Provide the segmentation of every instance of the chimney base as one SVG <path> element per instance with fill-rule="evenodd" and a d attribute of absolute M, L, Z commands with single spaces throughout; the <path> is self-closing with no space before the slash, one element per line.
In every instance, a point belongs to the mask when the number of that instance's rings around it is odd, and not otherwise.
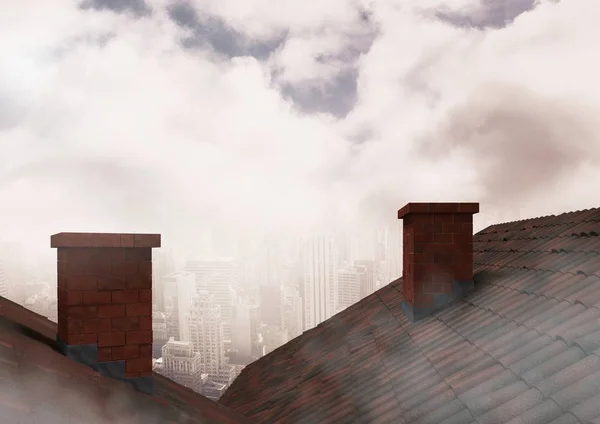
<path fill-rule="evenodd" d="M 75 361 L 91 367 L 95 369 L 97 368 L 98 347 L 97 344 L 90 344 L 68 345 L 57 336 L 57 344 L 60 351 L 63 355 Z"/>
<path fill-rule="evenodd" d="M 427 306 L 414 306 L 404 300 L 401 303 L 401 307 L 407 318 L 413 322 L 415 322 L 427 317 L 455 303 L 464 297 L 470 290 L 474 289 L 474 280 L 468 280 L 466 281 L 454 281 L 452 293 L 437 293 L 428 295 L 426 296 L 431 296 L 431 303 L 427 302 Z"/>
<path fill-rule="evenodd" d="M 69 345 L 65 343 L 57 336 L 57 343 L 59 351 L 68 358 L 87 366 L 104 376 L 125 382 L 133 386 L 134 389 L 148 395 L 154 395 L 154 388 L 152 376 L 135 377 L 126 377 L 126 361 L 124 360 L 98 362 L 98 346 L 95 344 Z"/>

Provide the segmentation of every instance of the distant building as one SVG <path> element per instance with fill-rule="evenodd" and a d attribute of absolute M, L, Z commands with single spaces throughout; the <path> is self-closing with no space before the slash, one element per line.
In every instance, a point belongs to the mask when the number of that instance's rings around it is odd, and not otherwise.
<path fill-rule="evenodd" d="M 287 286 L 281 288 L 281 302 L 282 306 L 281 315 L 281 328 L 287 330 L 289 338 L 292 339 L 303 333 L 303 321 L 302 300 L 298 288 Z"/>
<path fill-rule="evenodd" d="M 224 384 L 217 383 L 209 379 L 207 379 L 203 384 L 202 390 L 201 394 L 211 400 L 216 402 L 225 392 L 228 386 Z"/>
<path fill-rule="evenodd" d="M 261 333 L 263 337 L 263 347 L 262 356 L 266 355 L 289 341 L 289 338 L 287 330 L 279 328 L 278 326 L 271 326 L 264 325 L 262 328 Z"/>
<path fill-rule="evenodd" d="M 171 250 L 166 248 L 152 249 L 153 275 L 152 273 L 153 287 L 153 306 L 155 306 L 158 311 L 165 312 L 165 293 L 167 281 L 165 281 L 165 277 L 174 273 L 175 271 L 175 264 L 173 255 Z"/>
<path fill-rule="evenodd" d="M 400 220 L 396 220 L 390 222 L 386 230 L 384 239 L 385 247 L 385 256 L 384 260 L 385 268 L 383 278 L 386 284 L 399 278 L 402 274 L 402 224 Z"/>
<path fill-rule="evenodd" d="M 47 293 L 43 291 L 41 293 L 35 294 L 30 295 L 28 299 L 23 303 L 23 306 L 32 311 L 42 316 L 46 317 L 50 320 L 54 322 L 58 322 L 57 309 L 57 297 Z"/>
<path fill-rule="evenodd" d="M 279 283 L 278 285 L 259 284 L 259 292 L 260 314 L 262 324 L 280 326 L 281 324 L 281 291 Z"/>
<path fill-rule="evenodd" d="M 337 299 L 337 274 L 338 264 L 336 247 L 334 238 L 330 236 L 314 236 L 307 239 L 303 247 L 303 285 L 304 319 L 305 330 L 311 329 L 335 314 Z"/>
<path fill-rule="evenodd" d="M 359 300 L 371 294 L 375 291 L 376 287 L 376 277 L 377 271 L 376 262 L 371 260 L 359 260 L 354 262 L 354 266 L 357 276 L 357 280 L 359 291 Z"/>
<path fill-rule="evenodd" d="M 242 357 L 250 358 L 252 355 L 252 335 L 251 312 L 251 308 L 247 301 L 239 300 L 233 309 L 232 324 L 232 331 L 231 348 L 237 357 Z"/>
<path fill-rule="evenodd" d="M 220 307 L 223 326 L 224 338 L 231 341 L 231 318 L 233 302 L 233 290 L 239 285 L 240 273 L 241 269 L 238 262 L 230 258 L 219 258 L 216 259 L 192 261 L 188 261 L 186 265 L 186 270 L 193 273 L 195 277 L 197 291 L 206 290 L 210 292 L 214 297 L 215 301 Z"/>
<path fill-rule="evenodd" d="M 176 341 L 171 337 L 162 349 L 162 366 L 159 373 L 172 380 L 201 394 L 203 383 L 201 360 L 200 355 L 194 352 L 193 346 L 191 342 L 186 342 Z"/>
<path fill-rule="evenodd" d="M 232 383 L 236 376 L 234 367 L 228 364 L 225 354 L 223 323 L 221 317 L 221 312 L 220 305 L 216 303 L 215 296 L 206 290 L 199 290 L 193 297 L 191 309 L 188 319 L 190 334 L 190 340 L 194 348 L 194 351 L 200 355 L 202 363 L 202 371 L 210 376 L 208 377 L 216 383 L 224 384 L 227 386 Z"/>
<path fill-rule="evenodd" d="M 167 327 L 165 314 L 157 311 L 153 313 L 153 319 L 152 323 L 153 331 L 153 358 L 160 358 L 162 354 L 162 347 L 168 342 L 169 338 Z"/>
<path fill-rule="evenodd" d="M 358 274 L 356 269 L 340 269 L 338 272 L 338 311 L 341 311 L 352 305 L 360 300 L 360 290 Z"/>
<path fill-rule="evenodd" d="M 189 341 L 190 337 L 187 318 L 189 314 L 191 305 L 191 301 L 195 291 L 195 277 L 193 273 L 187 272 L 175 272 L 164 277 L 163 281 L 168 287 L 167 291 L 171 300 L 172 311 L 171 319 L 177 322 L 178 334 L 175 339 L 181 341 Z M 165 309 L 168 310 L 169 303 L 165 303 Z"/>

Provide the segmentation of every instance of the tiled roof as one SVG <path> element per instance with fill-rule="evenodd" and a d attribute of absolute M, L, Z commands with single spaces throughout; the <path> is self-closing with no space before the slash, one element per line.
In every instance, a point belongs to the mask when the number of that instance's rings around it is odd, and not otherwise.
<path fill-rule="evenodd" d="M 595 209 L 492 226 L 474 235 L 476 288 L 465 299 L 430 317 L 416 323 L 409 322 L 401 310 L 402 280 L 395 281 L 247 367 L 219 401 L 259 423 L 330 423 L 535 424 L 600 423 L 600 209 Z"/>
<path fill-rule="evenodd" d="M 58 353 L 55 341 L 57 330 L 56 324 L 0 296 L 0 422 L 15 424 L 102 424 L 107 423 L 130 424 L 239 424 L 251 422 L 224 407 L 201 396 L 159 375 L 154 375 L 156 393 L 154 398 L 147 396 L 133 390 L 130 386 L 116 380 L 101 376 L 90 368 L 80 364 Z"/>

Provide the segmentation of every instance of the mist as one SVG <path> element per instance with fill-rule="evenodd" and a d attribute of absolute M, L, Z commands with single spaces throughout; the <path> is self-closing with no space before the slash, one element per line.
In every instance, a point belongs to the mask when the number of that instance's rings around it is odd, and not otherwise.
<path fill-rule="evenodd" d="M 584 0 L 498 3 L 473 1 L 339 0 L 307 4 L 295 0 L 149 1 L 30 1 L 0 3 L 0 226 L 0 240 L 21 242 L 28 250 L 50 253 L 49 236 L 60 231 L 162 232 L 164 244 L 192 257 L 203 233 L 224 231 L 234 234 L 302 233 L 334 225 L 350 230 L 393 222 L 397 210 L 409 201 L 479 201 L 483 204 L 475 222 L 478 229 L 496 222 L 599 206 L 589 194 L 599 181 L 600 122 L 595 118 L 600 110 L 600 51 L 596 1 Z"/>

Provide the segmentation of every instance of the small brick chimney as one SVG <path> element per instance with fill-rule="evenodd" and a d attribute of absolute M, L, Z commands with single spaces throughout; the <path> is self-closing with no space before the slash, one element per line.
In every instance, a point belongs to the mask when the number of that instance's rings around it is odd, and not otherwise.
<path fill-rule="evenodd" d="M 473 276 L 473 215 L 479 212 L 479 203 L 409 203 L 398 211 L 398 218 L 403 220 L 403 276 L 404 298 L 401 306 L 410 320 L 416 321 L 430 315 L 462 297 L 474 287 Z"/>
<path fill-rule="evenodd" d="M 63 354 L 79 362 L 92 367 L 103 375 L 131 383 L 138 391 L 148 394 L 153 394 L 152 365 L 152 248 L 161 246 L 160 234 L 62 233 L 51 235 L 51 247 L 57 248 L 58 264 L 58 331 L 57 342 Z"/>

